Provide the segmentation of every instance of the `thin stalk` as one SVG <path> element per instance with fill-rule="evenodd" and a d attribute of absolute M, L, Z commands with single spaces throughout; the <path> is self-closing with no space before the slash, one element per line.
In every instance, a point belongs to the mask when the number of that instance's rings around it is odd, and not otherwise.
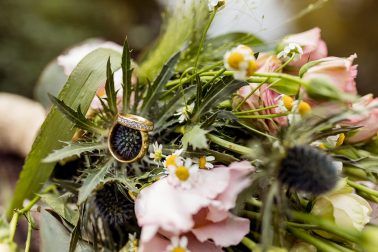
<path fill-rule="evenodd" d="M 289 60 L 288 60 L 278 68 L 273 72 L 278 72 L 283 69 L 291 62 L 295 59 L 296 55 L 294 53 L 290 58 Z"/>
<path fill-rule="evenodd" d="M 279 106 L 277 105 L 271 105 L 273 106 L 269 106 L 256 109 L 242 111 L 238 111 L 232 112 L 236 115 L 239 115 L 253 113 L 262 111 L 276 108 Z"/>
<path fill-rule="evenodd" d="M 249 126 L 239 121 L 238 122 L 239 124 L 249 130 L 255 133 L 266 137 L 272 139 L 276 140 L 277 138 L 268 134 L 264 133 Z"/>
<path fill-rule="evenodd" d="M 208 134 L 206 135 L 208 139 L 209 140 L 220 146 L 224 147 L 224 148 L 239 154 L 246 155 L 251 153 L 252 151 L 253 150 L 244 146 L 240 145 L 230 142 L 212 134 Z"/>
<path fill-rule="evenodd" d="M 305 230 L 301 230 L 296 228 L 288 227 L 288 230 L 295 236 L 300 239 L 313 245 L 317 248 L 322 251 L 333 252 L 339 252 L 341 251 L 328 244 L 318 239 L 313 236 L 309 235 Z"/>
<path fill-rule="evenodd" d="M 376 197 L 378 197 L 378 191 L 372 189 L 357 183 L 350 180 L 347 180 L 347 184 L 356 189 L 369 195 Z"/>
<path fill-rule="evenodd" d="M 257 72 L 253 74 L 253 76 L 262 77 L 276 78 L 289 80 L 295 82 L 304 86 L 308 85 L 306 84 L 308 83 L 304 81 L 300 78 L 292 75 L 281 73 L 257 73 Z"/>
<path fill-rule="evenodd" d="M 268 82 L 268 77 L 267 79 L 263 81 L 255 88 L 245 97 L 243 99 L 236 107 L 235 109 L 236 111 L 240 109 L 240 108 L 246 101 L 248 99 L 257 91 L 258 91 L 261 86 L 266 83 L 267 80 Z"/>
<path fill-rule="evenodd" d="M 246 237 L 244 237 L 241 242 L 242 244 L 252 251 L 254 251 L 252 250 L 256 247 L 256 243 L 254 242 L 250 239 Z"/>
<path fill-rule="evenodd" d="M 287 113 L 278 113 L 280 114 L 275 114 L 259 115 L 237 115 L 238 118 L 247 119 L 270 119 L 279 117 L 286 116 L 289 114 Z"/>
<path fill-rule="evenodd" d="M 263 214 L 262 219 L 262 236 L 261 243 L 262 241 L 263 251 L 264 251 L 271 245 L 273 241 L 272 224 L 272 215 L 271 217 L 272 210 L 274 203 L 274 199 L 278 191 L 278 187 L 279 183 L 278 181 L 274 181 L 271 186 L 266 197 L 265 202 L 262 213 Z"/>
<path fill-rule="evenodd" d="M 27 237 L 25 245 L 25 252 L 29 252 L 30 250 L 32 234 L 33 225 L 32 224 L 32 218 L 30 212 L 28 212 L 28 230 Z"/>

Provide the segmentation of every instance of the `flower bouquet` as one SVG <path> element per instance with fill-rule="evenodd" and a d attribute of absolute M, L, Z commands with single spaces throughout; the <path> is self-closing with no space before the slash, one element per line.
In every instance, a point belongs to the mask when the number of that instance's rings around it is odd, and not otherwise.
<path fill-rule="evenodd" d="M 378 173 L 378 101 L 370 95 L 358 96 L 355 80 L 357 72 L 354 54 L 348 58 L 328 57 L 326 43 L 321 40 L 319 28 L 286 37 L 273 46 L 248 33 L 233 33 L 208 38 L 207 32 L 215 16 L 223 8 L 224 1 L 210 0 L 179 4 L 166 18 L 166 23 L 158 41 L 140 61 L 134 61 L 127 40 L 121 48 L 112 44 L 101 45 L 99 49 L 84 47 L 85 53 L 72 65 L 71 56 L 78 58 L 79 48 L 58 58 L 69 77 L 58 96 L 49 95 L 53 105 L 43 125 L 23 168 L 6 221 L 1 222 L 0 251 L 17 250 L 14 240 L 18 220 L 25 215 L 29 227 L 25 251 L 29 250 L 33 229 L 40 228 L 42 251 L 125 251 L 129 252 L 276 251 L 377 251 L 378 226 L 374 226 L 378 197 L 377 185 Z M 34 210 L 40 213 L 36 225 Z"/>

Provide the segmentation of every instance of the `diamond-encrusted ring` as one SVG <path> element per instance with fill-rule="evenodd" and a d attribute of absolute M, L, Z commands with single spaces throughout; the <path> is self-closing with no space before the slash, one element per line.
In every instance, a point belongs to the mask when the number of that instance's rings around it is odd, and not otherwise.
<path fill-rule="evenodd" d="M 134 162 L 140 159 L 144 156 L 148 149 L 149 144 L 149 140 L 148 131 L 152 131 L 154 126 L 152 122 L 142 117 L 136 115 L 128 114 L 118 114 L 117 118 L 110 131 L 108 139 L 108 144 L 109 150 L 112 156 L 118 161 L 124 163 L 129 163 Z"/>

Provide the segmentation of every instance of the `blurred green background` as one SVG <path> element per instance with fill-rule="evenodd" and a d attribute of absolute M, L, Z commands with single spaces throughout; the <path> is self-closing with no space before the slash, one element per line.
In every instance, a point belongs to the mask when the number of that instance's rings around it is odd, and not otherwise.
<path fill-rule="evenodd" d="M 158 34 L 161 21 L 162 6 L 153 0 L 83 0 L 79 1 L 71 0 L 0 0 L 0 91 L 16 93 L 29 97 L 33 97 L 33 88 L 45 66 L 65 49 L 86 39 L 96 37 L 116 42 L 121 44 L 127 34 L 132 48 L 139 50 L 148 45 Z M 330 0 L 322 7 L 289 24 L 291 31 L 298 32 L 317 26 L 322 27 L 322 36 L 329 46 L 329 55 L 348 56 L 356 51 L 358 55 L 359 72 L 358 79 L 358 87 L 362 94 L 370 92 L 378 94 L 378 89 L 374 83 L 378 78 L 377 64 L 375 60 L 378 58 L 378 14 L 378 0 Z M 316 0 L 275 0 L 277 8 L 291 8 L 291 13 L 298 13 Z M 265 1 L 248 0 L 241 0 L 260 5 Z M 159 0 L 164 2 L 169 0 Z"/>

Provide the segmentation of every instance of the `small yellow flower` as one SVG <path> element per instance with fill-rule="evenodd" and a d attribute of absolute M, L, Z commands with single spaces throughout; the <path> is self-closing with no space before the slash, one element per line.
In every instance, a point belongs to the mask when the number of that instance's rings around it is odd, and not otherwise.
<path fill-rule="evenodd" d="M 298 108 L 298 110 L 299 114 L 303 116 L 304 115 L 309 114 L 307 113 L 311 112 L 311 108 L 310 104 L 306 103 L 308 102 L 300 101 Z"/>
<path fill-rule="evenodd" d="M 291 111 L 291 110 L 293 106 L 293 102 L 294 100 L 289 96 L 284 95 L 282 98 L 282 101 L 285 108 L 289 111 Z"/>
<path fill-rule="evenodd" d="M 244 80 L 249 76 L 250 76 L 257 70 L 258 66 L 254 54 L 253 50 L 249 47 L 245 45 L 240 45 L 234 48 L 233 48 L 225 54 L 224 59 L 224 64 L 226 69 L 233 71 L 235 71 L 234 76 L 235 79 Z"/>
<path fill-rule="evenodd" d="M 184 166 L 180 166 L 176 168 L 175 174 L 178 179 L 182 181 L 186 181 L 189 177 L 190 175 L 189 170 L 190 169 Z"/>
<path fill-rule="evenodd" d="M 192 159 L 188 158 L 184 161 L 180 159 L 176 162 L 176 166 L 168 166 L 167 171 L 168 169 L 169 177 L 168 175 L 169 182 L 175 186 L 179 186 L 184 189 L 190 189 L 192 186 L 193 182 L 195 182 L 198 170 L 198 166 L 196 165 L 192 165 Z"/>
<path fill-rule="evenodd" d="M 178 166 L 178 162 L 181 158 L 181 155 L 183 151 L 181 148 L 180 150 L 176 150 L 173 154 L 167 156 L 163 164 L 164 164 L 164 167 L 167 168 L 170 166 L 174 166 L 176 167 Z"/>
<path fill-rule="evenodd" d="M 241 64 L 245 59 L 244 55 L 238 52 L 231 52 L 227 60 L 228 63 L 230 67 L 234 68 L 239 70 Z"/>
<path fill-rule="evenodd" d="M 212 169 L 214 166 L 211 162 L 215 160 L 215 157 L 213 156 L 201 156 L 197 159 L 194 159 L 194 162 L 198 164 L 199 169 Z"/>
<path fill-rule="evenodd" d="M 344 142 L 345 138 L 345 134 L 344 133 L 340 133 L 338 138 L 336 142 L 336 147 L 337 147 L 341 146 Z"/>
<path fill-rule="evenodd" d="M 255 60 L 251 60 L 250 59 L 249 64 L 247 71 L 248 76 L 250 76 L 254 74 L 257 70 L 258 69 L 258 65 L 256 61 Z"/>

